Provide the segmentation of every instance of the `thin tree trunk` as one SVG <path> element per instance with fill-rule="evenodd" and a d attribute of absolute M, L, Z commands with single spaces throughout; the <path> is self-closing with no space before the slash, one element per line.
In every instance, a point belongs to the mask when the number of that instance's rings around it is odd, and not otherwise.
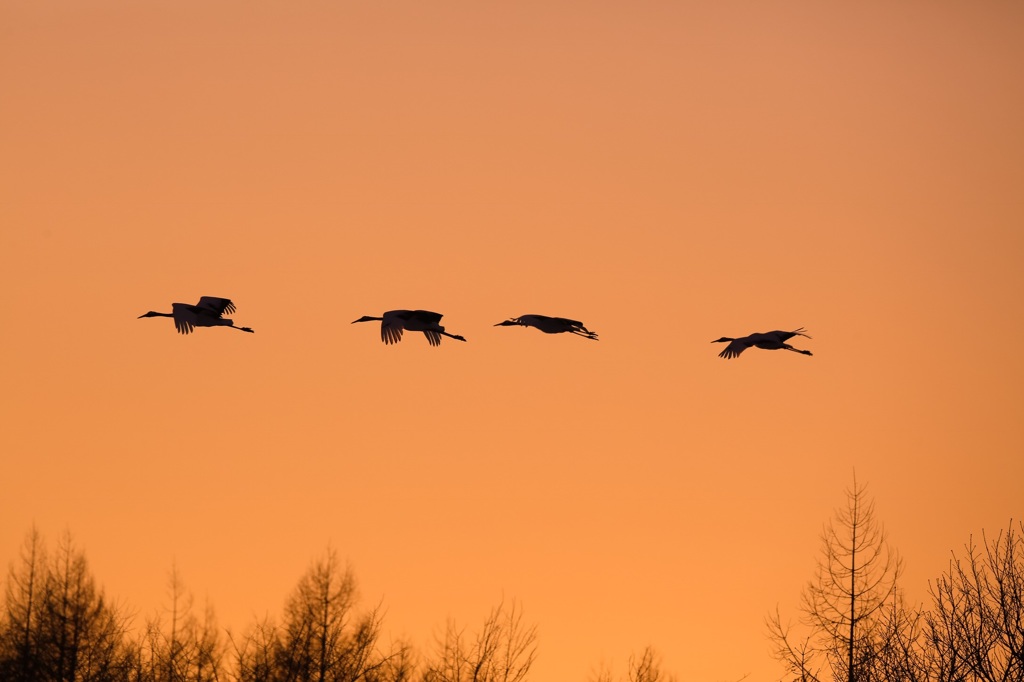
<path fill-rule="evenodd" d="M 848 682 L 855 682 L 854 665 L 854 648 L 856 604 L 856 576 L 857 524 L 852 525 L 852 532 L 850 578 L 850 615 L 848 649 Z M 858 514 L 858 507 L 855 500 L 854 513 L 856 517 Z"/>

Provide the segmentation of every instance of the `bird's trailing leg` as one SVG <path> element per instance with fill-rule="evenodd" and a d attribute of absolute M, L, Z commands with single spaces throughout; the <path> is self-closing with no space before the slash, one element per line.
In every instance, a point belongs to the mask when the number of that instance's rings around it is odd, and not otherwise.
<path fill-rule="evenodd" d="M 596 332 L 592 332 L 585 329 L 579 330 L 575 329 L 569 331 L 574 334 L 579 335 L 592 340 L 599 340 Z"/>

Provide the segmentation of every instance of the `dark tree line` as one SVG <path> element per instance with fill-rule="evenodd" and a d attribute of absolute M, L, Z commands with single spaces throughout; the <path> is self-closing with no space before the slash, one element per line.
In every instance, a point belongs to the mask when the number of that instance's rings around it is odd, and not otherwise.
<path fill-rule="evenodd" d="M 175 567 L 170 571 L 163 608 L 144 620 L 109 599 L 90 574 L 84 554 L 65 532 L 51 554 L 33 527 L 7 574 L 0 617 L 0 682 L 527 682 L 537 654 L 537 626 L 525 622 L 521 605 L 500 603 L 474 631 L 450 621 L 430 650 L 417 653 L 408 642 L 383 641 L 383 608 L 359 609 L 356 578 L 331 550 L 311 564 L 288 598 L 278 621 L 268 616 L 235 635 L 218 626 L 212 606 L 197 607 Z M 1007 530 L 969 540 L 962 551 L 953 553 L 947 570 L 929 585 L 929 605 L 907 605 L 899 585 L 902 563 L 888 542 L 864 488 L 855 484 L 847 493 L 847 503 L 825 527 L 818 570 L 805 588 L 797 623 L 785 622 L 777 611 L 767 619 L 769 635 L 788 680 L 866 682 L 1024 682 L 1024 524 L 1011 522 Z M 669 682 L 677 678 L 662 670 L 658 654 L 650 647 L 628 659 L 625 682 Z M 617 678 L 606 668 L 590 676 L 594 682 L 611 682 Z"/>
<path fill-rule="evenodd" d="M 17 561 L 9 568 L 0 618 L 0 682 L 524 682 L 536 655 L 536 626 L 526 624 L 520 604 L 495 606 L 478 632 L 470 633 L 451 622 L 433 652 L 418 658 L 408 642 L 383 642 L 383 612 L 380 606 L 360 611 L 356 580 L 350 567 L 342 565 L 333 549 L 312 563 L 288 598 L 279 622 L 267 617 L 249 626 L 238 638 L 218 626 L 210 605 L 197 609 L 175 566 L 170 573 L 163 609 L 140 622 L 124 608 L 111 602 L 91 577 L 83 551 L 74 546 L 70 533 L 64 533 L 52 558 L 34 527 L 27 536 Z"/>
<path fill-rule="evenodd" d="M 0 623 L 0 679 L 12 682 L 32 682 L 50 680 L 87 682 L 126 679 L 131 659 L 130 648 L 126 641 L 127 624 L 123 610 L 110 603 L 89 572 L 84 555 L 74 546 L 70 533 L 63 534 L 53 556 L 49 557 L 38 531 L 32 529 L 27 536 L 16 565 L 12 566 L 6 583 L 4 609 Z"/>
<path fill-rule="evenodd" d="M 972 537 L 962 551 L 953 553 L 948 569 L 929 585 L 930 605 L 908 605 L 899 586 L 902 564 L 898 554 L 890 547 L 865 488 L 855 482 L 847 492 L 847 503 L 824 528 L 818 570 L 804 589 L 797 624 L 784 621 L 777 610 L 766 619 L 776 658 L 785 666 L 785 680 L 867 682 L 1024 682 L 1024 525 L 1020 521 L 993 537 L 983 534 L 979 545 Z"/>

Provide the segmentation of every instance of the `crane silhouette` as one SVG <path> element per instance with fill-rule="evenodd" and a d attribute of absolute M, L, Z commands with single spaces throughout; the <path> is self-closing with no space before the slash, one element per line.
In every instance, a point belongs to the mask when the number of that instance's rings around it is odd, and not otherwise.
<path fill-rule="evenodd" d="M 203 296 L 196 305 L 181 303 L 172 303 L 172 313 L 166 313 L 150 311 L 142 315 L 137 319 L 149 317 L 172 317 L 177 331 L 182 334 L 190 334 L 195 327 L 204 327 L 225 326 L 245 332 L 254 333 L 253 329 L 246 327 L 235 327 L 232 320 L 223 317 L 224 313 L 231 314 L 235 312 L 235 305 L 230 299 L 210 296 Z"/>
<path fill-rule="evenodd" d="M 729 342 L 728 346 L 719 354 L 720 357 L 730 359 L 738 357 L 743 351 L 750 347 L 755 347 L 768 350 L 774 350 L 783 349 L 811 356 L 811 351 L 794 348 L 785 342 L 795 336 L 811 338 L 803 327 L 793 331 L 774 331 L 763 333 L 754 333 L 745 337 L 737 338 L 723 337 L 711 342 L 714 343 Z"/>
<path fill-rule="evenodd" d="M 515 326 L 534 327 L 547 334 L 568 333 L 579 335 L 592 340 L 598 340 L 597 333 L 587 330 L 581 322 L 561 317 L 552 317 L 534 314 L 528 314 L 515 318 L 511 318 L 493 326 Z"/>
<path fill-rule="evenodd" d="M 431 346 L 439 346 L 441 342 L 441 335 L 465 342 L 465 337 L 448 333 L 439 323 L 443 316 L 434 312 L 422 310 L 392 310 L 384 313 L 383 317 L 365 316 L 353 321 L 352 324 L 360 322 L 381 321 L 381 339 L 386 344 L 398 343 L 402 339 L 403 331 L 416 331 L 423 332 Z"/>

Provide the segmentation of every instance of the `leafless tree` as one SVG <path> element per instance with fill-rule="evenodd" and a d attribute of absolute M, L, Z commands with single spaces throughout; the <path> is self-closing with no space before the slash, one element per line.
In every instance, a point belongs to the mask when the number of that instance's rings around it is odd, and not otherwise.
<path fill-rule="evenodd" d="M 278 666 L 283 668 L 288 678 L 317 681 L 357 679 L 358 672 L 364 666 L 379 633 L 380 621 L 375 611 L 354 620 L 352 608 L 356 600 L 356 586 L 353 572 L 347 567 L 343 570 L 334 551 L 329 549 L 326 557 L 314 563 L 299 584 L 286 606 L 282 643 L 279 651 Z"/>
<path fill-rule="evenodd" d="M 124 631 L 122 620 L 110 606 L 89 572 L 84 554 L 75 548 L 70 530 L 61 536 L 53 562 L 47 576 L 40 625 L 40 647 L 47 654 L 40 657 L 51 679 L 71 681 L 105 679 L 113 669 L 119 669 Z"/>
<path fill-rule="evenodd" d="M 628 682 L 674 682 L 676 677 L 662 673 L 660 656 L 656 653 L 652 647 L 648 646 L 639 656 L 635 655 L 631 656 L 628 665 L 627 678 Z"/>
<path fill-rule="evenodd" d="M 927 641 L 927 614 L 921 607 L 912 607 L 904 603 L 902 592 L 898 590 L 881 614 L 878 625 L 878 634 L 870 644 L 874 649 L 872 656 L 872 679 L 906 682 L 927 682 L 931 679 L 933 652 Z"/>
<path fill-rule="evenodd" d="M 235 672 L 238 682 L 274 682 L 276 675 L 275 659 L 279 642 L 279 636 L 276 626 L 268 616 L 256 623 L 236 642 L 232 637 L 232 644 L 234 651 Z"/>
<path fill-rule="evenodd" d="M 11 644 L 4 644 L 0 670 L 5 679 L 22 681 L 49 680 L 74 682 L 115 681 L 126 678 L 128 652 L 125 643 L 125 620 L 120 611 L 109 602 L 89 572 L 84 554 L 76 548 L 69 531 L 62 535 L 51 561 L 45 561 L 45 547 L 34 527 L 25 541 L 20 572 L 12 569 L 6 593 L 6 616 L 1 639 Z M 15 654 L 9 660 L 7 652 Z"/>
<path fill-rule="evenodd" d="M 167 592 L 167 603 L 163 610 L 147 621 L 142 641 L 137 644 L 135 656 L 135 675 L 139 682 L 216 682 L 225 676 L 224 660 L 226 644 L 217 623 L 212 607 L 207 602 L 201 620 L 193 611 L 194 598 L 186 589 L 177 566 L 173 565 L 168 577 Z"/>
<path fill-rule="evenodd" d="M 651 646 L 647 646 L 640 654 L 633 653 L 628 660 L 625 682 L 675 682 L 676 676 L 663 673 L 660 654 Z M 590 682 L 613 682 L 614 678 L 613 671 L 604 663 L 590 678 Z"/>
<path fill-rule="evenodd" d="M 991 539 L 983 534 L 980 548 L 972 538 L 967 545 L 965 557 L 953 556 L 948 572 L 932 584 L 930 590 L 934 605 L 927 617 L 928 640 L 934 652 L 931 671 L 935 680 L 976 680 L 990 682 L 1024 681 L 1024 524 L 1018 522 L 1016 529 L 1011 521 L 1009 530 Z"/>
<path fill-rule="evenodd" d="M 36 640 L 37 618 L 46 571 L 45 547 L 37 529 L 34 525 L 26 536 L 20 555 L 20 562 L 17 569 L 13 564 L 9 570 L 5 593 L 5 612 L 0 623 L 0 678 L 17 682 L 27 682 L 37 679 L 36 671 L 38 660 L 36 653 L 37 644 Z"/>
<path fill-rule="evenodd" d="M 423 682 L 521 682 L 525 680 L 536 657 L 536 626 L 524 624 L 522 607 L 514 602 L 506 609 L 503 601 L 490 612 L 479 632 L 470 638 L 452 620 L 448 621 L 444 636 L 438 639 L 435 658 L 428 664 L 422 676 Z"/>
<path fill-rule="evenodd" d="M 388 655 L 381 657 L 378 664 L 367 670 L 364 676 L 365 682 L 413 682 L 416 666 L 413 649 L 408 643 L 400 641 L 391 644 Z"/>
<path fill-rule="evenodd" d="M 794 634 L 790 624 L 783 622 L 778 610 L 767 618 L 768 631 L 775 648 L 774 654 L 784 665 L 788 674 L 799 680 L 819 680 L 825 670 L 833 679 L 862 682 L 878 677 L 875 666 L 884 635 L 887 609 L 898 607 L 896 584 L 902 569 L 900 557 L 888 544 L 883 527 L 875 518 L 873 502 L 867 498 L 866 489 L 854 480 L 853 486 L 846 491 L 847 503 L 825 527 L 822 536 L 822 554 L 814 577 L 804 589 L 801 601 L 801 622 L 808 633 L 801 638 Z"/>
<path fill-rule="evenodd" d="M 357 594 L 355 577 L 349 567 L 342 568 L 335 551 L 329 549 L 325 557 L 314 562 L 286 603 L 282 624 L 278 626 L 268 619 L 254 627 L 234 648 L 240 682 L 401 682 L 410 678 L 410 652 L 404 644 L 393 645 L 387 652 L 380 651 L 379 640 L 383 619 L 380 606 L 358 615 L 354 610 Z"/>

